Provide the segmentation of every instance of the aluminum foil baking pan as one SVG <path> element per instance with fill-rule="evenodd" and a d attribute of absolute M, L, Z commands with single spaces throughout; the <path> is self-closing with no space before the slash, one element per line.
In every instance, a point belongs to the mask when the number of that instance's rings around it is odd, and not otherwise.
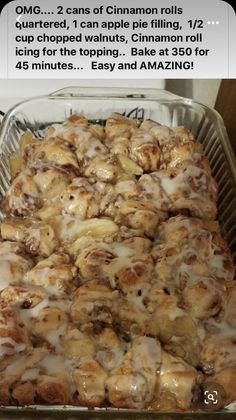
<path fill-rule="evenodd" d="M 49 95 L 27 100 L 16 105 L 4 116 L 0 130 L 0 200 L 10 186 L 10 175 L 8 163 L 8 158 L 19 150 L 19 139 L 26 130 L 30 130 L 38 138 L 43 137 L 47 127 L 53 123 L 61 123 L 69 116 L 75 113 L 84 113 L 90 120 L 103 123 L 112 112 L 118 112 L 124 115 L 141 120 L 148 118 L 169 126 L 183 125 L 191 131 L 199 143 L 203 145 L 204 153 L 209 159 L 213 176 L 219 185 L 218 216 L 222 234 L 228 243 L 236 266 L 236 159 L 230 144 L 222 118 L 215 110 L 189 99 L 179 97 L 163 90 L 139 89 L 132 90 L 96 88 L 85 88 L 69 87 Z M 83 407 L 37 406 L 26 408 L 8 407 L 0 408 L 0 419 L 8 420 L 16 418 L 21 420 L 34 418 L 47 420 L 58 419 L 93 419 L 100 420 L 106 419 L 127 420 L 131 419 L 142 420 L 189 420 L 198 419 L 207 420 L 236 419 L 236 404 L 232 404 L 222 411 L 209 411 L 190 413 L 164 413 L 149 411 L 139 411 L 110 409 L 88 409 Z"/>

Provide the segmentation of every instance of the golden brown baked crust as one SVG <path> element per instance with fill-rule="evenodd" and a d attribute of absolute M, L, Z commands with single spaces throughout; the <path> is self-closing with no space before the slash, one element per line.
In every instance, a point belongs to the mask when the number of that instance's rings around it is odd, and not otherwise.
<path fill-rule="evenodd" d="M 210 165 L 190 131 L 183 127 L 170 128 L 150 120 L 139 122 L 114 113 L 107 119 L 105 127 L 90 122 L 84 115 L 72 115 L 64 123 L 51 126 L 45 139 L 36 140 L 27 132 L 21 141 L 21 155 L 11 161 L 13 181 L 1 204 L 5 217 L 1 224 L 0 249 L 0 405 L 67 404 L 90 406 L 109 406 L 134 409 L 189 410 L 202 406 L 201 392 L 210 380 L 224 388 L 224 397 L 219 407 L 236 399 L 232 385 L 235 381 L 236 357 L 236 288 L 234 284 L 234 265 L 227 244 L 221 236 L 216 218 L 217 184 L 211 176 Z"/>

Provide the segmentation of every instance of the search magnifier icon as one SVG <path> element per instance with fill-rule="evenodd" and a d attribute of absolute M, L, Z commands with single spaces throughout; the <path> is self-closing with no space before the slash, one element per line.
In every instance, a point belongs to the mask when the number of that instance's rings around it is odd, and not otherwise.
<path fill-rule="evenodd" d="M 210 382 L 205 382 L 202 389 L 203 393 L 202 394 L 202 401 L 204 405 L 205 408 L 216 408 L 224 405 L 226 397 L 226 393 L 223 387 L 223 386 L 216 382 L 212 382 L 208 381 Z"/>
<path fill-rule="evenodd" d="M 208 394 L 208 400 L 211 401 L 215 401 L 215 399 L 213 395 L 214 394 Z"/>
<path fill-rule="evenodd" d="M 205 390 L 204 393 L 204 398 L 205 396 L 204 402 L 206 405 L 211 404 L 215 405 L 216 404 L 218 403 L 218 391 L 216 390 Z"/>

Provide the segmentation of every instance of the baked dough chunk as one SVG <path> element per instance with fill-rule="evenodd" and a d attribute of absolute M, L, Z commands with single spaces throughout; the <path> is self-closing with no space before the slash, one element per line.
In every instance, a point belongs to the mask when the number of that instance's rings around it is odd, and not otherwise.
<path fill-rule="evenodd" d="M 39 342 L 39 345 L 45 346 L 49 349 L 51 349 L 59 355 L 62 351 L 62 344 L 61 339 L 66 330 L 68 320 L 68 316 L 63 307 L 60 307 L 59 303 L 55 302 L 51 306 L 49 301 L 46 307 L 42 307 L 46 303 L 43 301 L 31 309 L 25 309 L 20 311 L 20 317 L 21 319 L 27 327 L 28 331 L 32 331 L 32 341 L 36 347 Z"/>
<path fill-rule="evenodd" d="M 85 404 L 89 406 L 99 406 L 104 402 L 105 398 L 105 382 L 107 377 L 107 373 L 97 361 L 93 359 L 87 357 L 82 359 L 78 365 L 73 372 L 73 377 L 78 393 L 78 400 L 80 404 Z"/>
<path fill-rule="evenodd" d="M 157 380 L 157 371 L 159 370 L 161 363 L 161 351 L 160 344 L 155 339 L 147 337 L 139 337 L 133 341 L 130 349 L 123 358 L 120 365 L 111 371 L 110 375 L 107 380 L 106 384 L 108 391 L 108 399 L 114 406 L 119 407 L 137 408 L 140 409 L 145 407 L 153 398 Z"/>
<path fill-rule="evenodd" d="M 87 118 L 82 115 L 77 114 L 70 117 L 62 124 L 55 124 L 49 128 L 47 138 L 53 138 L 57 137 L 63 140 L 71 145 L 75 147 L 82 148 L 80 152 L 86 153 L 86 145 L 89 149 L 89 144 L 91 144 L 91 140 L 95 139 L 104 140 L 104 127 L 99 124 L 90 124 Z M 96 150 L 97 153 L 100 150 Z"/>
<path fill-rule="evenodd" d="M 6 218 L 1 225 L 1 235 L 4 240 L 13 241 L 19 241 L 24 244 L 27 251 L 30 255 L 35 256 L 45 257 L 50 256 L 57 247 L 58 247 L 59 243 L 55 235 L 55 233 L 52 227 L 49 223 L 26 219 L 16 218 Z"/>
<path fill-rule="evenodd" d="M 1 275 L 0 286 L 0 290 L 3 290 L 10 285 L 22 282 L 25 273 L 30 269 L 32 265 L 32 261 L 28 258 L 24 256 L 25 254 L 25 250 L 23 246 L 19 243 L 15 242 L 7 241 L 0 243 L 0 271 Z"/>
<path fill-rule="evenodd" d="M 142 175 L 138 181 L 131 180 L 118 182 L 115 187 L 115 192 L 124 199 L 129 200 L 133 203 L 133 208 L 135 203 L 141 206 L 140 210 L 159 211 L 165 212 L 168 211 L 174 213 L 189 213 L 189 215 L 212 220 L 216 217 L 216 210 L 217 188 L 215 181 L 205 171 L 198 167 L 193 165 L 188 165 L 187 167 L 162 170 Z"/>
<path fill-rule="evenodd" d="M 91 280 L 86 283 L 77 289 L 73 297 L 71 308 L 71 315 L 72 319 L 76 324 L 80 325 L 82 330 L 89 329 L 93 324 L 100 323 L 108 326 L 112 324 L 113 320 L 117 311 L 118 299 L 119 294 L 117 290 L 113 291 L 111 288 L 100 281 L 96 280 Z"/>
<path fill-rule="evenodd" d="M 60 197 L 62 210 L 62 214 L 67 214 L 73 216 L 79 216 L 84 219 L 95 217 L 99 215 L 101 195 L 96 189 L 96 186 L 91 185 L 86 179 L 82 178 L 75 178 L 71 184 L 64 190 Z"/>
<path fill-rule="evenodd" d="M 218 391 L 219 398 L 217 404 L 214 405 L 217 409 L 226 407 L 229 404 L 235 401 L 236 399 L 235 383 L 236 379 L 236 366 L 231 366 L 233 367 L 228 367 L 219 371 L 219 372 L 214 375 L 207 377 L 203 385 L 203 389 L 211 391 L 211 388 L 217 389 L 217 385 L 219 386 Z"/>
<path fill-rule="evenodd" d="M 45 289 L 50 290 L 56 294 L 65 293 L 71 293 L 76 286 L 75 278 L 76 276 L 76 268 L 71 265 L 69 256 L 66 254 L 58 254 L 54 253 L 49 257 L 39 262 L 29 271 L 25 277 L 25 283 L 29 283 L 33 285 L 39 286 L 43 286 Z"/>
<path fill-rule="evenodd" d="M 28 349 L 30 349 L 31 345 L 27 332 L 24 326 L 20 323 L 17 311 L 8 306 L 1 302 L 0 311 L 0 359 L 11 355 L 18 354 Z"/>
<path fill-rule="evenodd" d="M 27 168 L 21 172 L 17 176 L 13 181 L 11 187 L 7 192 L 2 204 L 2 207 L 5 214 L 11 214 L 15 216 L 25 216 L 29 214 L 37 208 L 41 207 L 43 203 L 40 197 L 40 192 L 38 187 L 33 178 L 36 172 L 32 169 Z"/>
<path fill-rule="evenodd" d="M 31 308 L 39 304 L 43 300 L 48 297 L 48 295 L 44 288 L 35 286 L 30 287 L 29 285 L 23 285 L 21 286 L 10 286 L 4 289 L 1 293 L 1 300 L 4 302 L 9 303 L 15 306 L 23 309 L 26 308 Z"/>
<path fill-rule="evenodd" d="M 154 285 L 150 291 L 148 298 L 146 300 L 147 309 L 152 315 L 149 325 L 150 331 L 151 334 L 157 336 L 165 349 L 174 356 L 179 356 L 189 363 L 193 366 L 197 366 L 199 362 L 199 353 L 201 349 L 201 329 L 198 324 L 197 320 L 190 316 L 190 314 L 181 308 L 177 297 L 161 291 L 158 286 Z"/>
<path fill-rule="evenodd" d="M 203 320 L 212 317 L 217 316 L 224 309 L 224 305 L 226 292 L 226 288 L 224 280 L 211 277 L 199 277 L 190 284 L 185 287 L 182 293 L 183 305 L 187 311 L 191 313 L 193 317 Z"/>
<path fill-rule="evenodd" d="M 156 170 L 160 167 L 161 151 L 158 141 L 152 136 L 144 131 L 144 133 L 140 130 L 134 134 L 131 139 L 130 156 L 136 163 L 142 167 L 145 172 L 151 172 Z"/>
<path fill-rule="evenodd" d="M 198 218 L 183 216 L 185 215 L 179 215 L 174 217 L 170 217 L 170 218 L 160 225 L 157 234 L 157 242 L 177 243 L 180 244 L 188 243 L 193 235 L 195 235 L 204 228 L 204 221 Z M 217 222 L 212 222 L 216 232 L 219 228 Z"/>
<path fill-rule="evenodd" d="M 121 363 L 123 357 L 129 345 L 123 341 L 115 332 L 112 328 L 105 328 L 95 337 L 96 349 L 96 359 L 102 366 L 102 367 L 108 371 L 112 370 Z"/>
<path fill-rule="evenodd" d="M 134 337 L 142 335 L 156 335 L 150 327 L 151 318 L 142 302 L 142 297 L 137 296 L 135 299 L 121 299 L 118 309 L 116 319 L 115 317 L 114 327 L 124 339 L 130 340 Z"/>
<path fill-rule="evenodd" d="M 59 338 L 61 342 L 61 352 L 68 358 L 72 360 L 79 360 L 85 357 L 91 357 L 91 358 L 95 357 L 96 352 L 96 348 L 93 335 L 92 337 L 85 333 L 83 333 L 73 324 L 69 323 L 66 328 L 63 334 Z"/>
<path fill-rule="evenodd" d="M 55 232 L 56 236 L 61 242 L 64 246 L 68 245 L 68 252 L 70 252 L 71 246 L 72 243 L 84 236 L 91 236 L 94 238 L 105 238 L 109 237 L 112 238 L 116 236 L 119 231 L 119 227 L 111 219 L 107 218 L 94 218 L 87 220 L 83 220 L 79 217 L 65 216 L 57 216 L 52 219 L 49 219 L 49 222 L 52 226 Z"/>
<path fill-rule="evenodd" d="M 41 163 L 38 168 L 32 167 L 24 169 L 19 173 L 13 181 L 11 186 L 4 198 L 2 206 L 5 214 L 11 214 L 14 216 L 28 216 L 32 213 L 38 212 L 39 210 L 52 204 L 51 200 L 55 198 L 64 190 L 66 186 L 75 175 L 73 171 L 69 168 L 55 168 Z"/>
<path fill-rule="evenodd" d="M 158 384 L 157 397 L 156 395 L 148 408 L 167 411 L 182 410 L 190 410 L 191 404 L 198 379 L 198 373 L 194 368 L 179 357 L 175 357 L 162 350 L 162 361 L 158 378 Z"/>
<path fill-rule="evenodd" d="M 200 363 L 203 369 L 206 374 L 210 374 L 219 372 L 222 368 L 230 367 L 236 365 L 236 331 L 232 331 L 227 333 L 229 334 L 223 332 L 212 336 L 206 339 L 203 345 L 200 358 Z"/>
<path fill-rule="evenodd" d="M 208 159 L 202 155 L 202 148 L 200 144 L 196 143 L 194 137 L 190 131 L 184 127 L 181 126 L 170 129 L 170 128 L 150 120 L 145 120 L 140 126 L 140 132 L 144 132 L 146 135 L 146 142 L 148 138 L 152 139 L 152 143 L 159 146 L 159 164 L 152 170 L 163 169 L 185 166 L 184 165 L 193 163 L 194 165 L 198 166 L 206 171 L 210 174 L 211 173 Z"/>
<path fill-rule="evenodd" d="M 39 380 L 38 378 L 36 389 L 36 393 L 37 397 L 47 403 L 51 404 L 62 405 L 72 403 L 71 391 L 68 380 L 66 382 L 66 378 L 59 375 L 57 377 L 53 377 L 45 375 L 40 375 Z"/>
<path fill-rule="evenodd" d="M 73 367 L 70 360 L 66 359 L 61 355 L 56 354 L 47 350 L 46 354 L 35 366 L 35 370 L 31 371 L 27 371 L 24 373 L 24 377 L 32 381 L 35 387 L 36 397 L 36 401 L 45 403 L 62 405 L 67 404 L 73 404 L 73 391 L 74 387 L 70 377 Z"/>
<path fill-rule="evenodd" d="M 75 155 L 65 143 L 60 138 L 54 138 L 49 140 L 46 139 L 38 142 L 27 145 L 24 150 L 24 154 L 23 156 L 26 166 L 36 168 L 42 166 L 42 164 L 46 165 L 51 164 L 58 168 L 63 167 L 67 168 L 71 168 L 76 171 L 78 170 L 78 163 Z"/>
<path fill-rule="evenodd" d="M 91 280 L 95 278 L 108 282 L 113 288 L 117 287 L 125 294 L 130 293 L 135 295 L 140 285 L 141 289 L 143 283 L 147 284 L 150 280 L 152 271 L 154 268 L 153 262 L 151 257 L 138 251 L 130 246 L 129 243 L 119 242 L 114 242 L 111 244 L 97 241 L 91 241 L 88 245 L 81 249 L 77 258 L 75 264 L 79 269 L 83 281 Z M 130 244 L 135 245 L 134 239 Z"/>
<path fill-rule="evenodd" d="M 202 277 L 213 276 L 220 279 L 232 279 L 234 275 L 234 268 L 232 258 L 228 249 L 227 245 L 221 236 L 217 233 L 212 233 L 205 230 L 201 230 L 191 235 L 188 241 L 180 242 L 170 242 L 157 245 L 153 248 L 152 252 L 153 258 L 157 261 L 156 268 L 156 272 L 159 278 L 165 283 L 170 283 L 184 289 L 188 283 L 193 281 L 198 278 Z"/>
<path fill-rule="evenodd" d="M 189 215 L 207 219 L 214 220 L 216 216 L 217 185 L 213 178 L 206 172 L 192 163 L 181 168 L 172 168 L 165 170 L 154 172 L 150 174 L 149 183 L 147 183 L 148 175 L 141 177 L 139 181 L 142 187 L 160 210 L 167 210 L 180 213 L 188 211 Z M 159 187 L 159 191 L 157 190 L 157 186 Z M 161 198 L 161 202 L 157 200 Z"/>
<path fill-rule="evenodd" d="M 105 130 L 107 141 L 110 142 L 116 138 L 124 137 L 126 138 L 130 138 L 132 134 L 136 131 L 138 126 L 136 121 L 133 120 L 123 116 L 122 115 L 117 113 L 113 113 L 108 119 L 107 117 L 106 123 Z"/>
<path fill-rule="evenodd" d="M 40 347 L 37 348 L 33 348 L 28 351 L 14 354 L 0 361 L 1 372 L 0 383 L 0 401 L 2 405 L 8 405 L 16 402 L 21 405 L 35 404 L 35 385 L 31 382 L 38 377 L 39 371 L 37 365 L 47 352 L 47 349 Z"/>

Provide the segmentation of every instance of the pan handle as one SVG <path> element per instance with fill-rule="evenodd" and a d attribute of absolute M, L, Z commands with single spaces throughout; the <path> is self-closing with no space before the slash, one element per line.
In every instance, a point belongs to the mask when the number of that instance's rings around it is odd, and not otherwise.
<path fill-rule="evenodd" d="M 160 89 L 154 89 L 152 96 L 152 90 L 148 89 L 131 88 L 131 89 L 126 88 L 100 87 L 87 87 L 73 86 L 69 86 L 56 91 L 49 94 L 49 98 L 51 99 L 66 98 L 64 99 L 81 98 L 95 98 L 99 99 L 99 97 L 105 98 L 109 98 L 134 99 L 143 99 L 147 98 L 156 99 L 178 99 L 182 98 L 170 92 Z"/>

